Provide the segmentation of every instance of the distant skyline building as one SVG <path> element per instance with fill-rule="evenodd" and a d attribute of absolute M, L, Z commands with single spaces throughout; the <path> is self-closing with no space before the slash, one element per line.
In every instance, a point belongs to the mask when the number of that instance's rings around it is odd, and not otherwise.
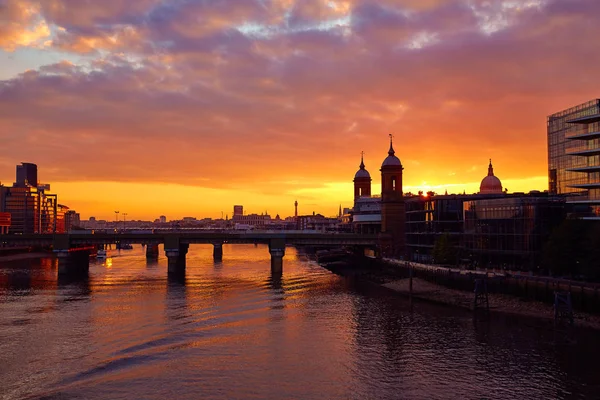
<path fill-rule="evenodd" d="M 237 216 L 241 216 L 244 214 L 243 209 L 243 205 L 234 205 L 233 210 L 233 217 Z"/>
<path fill-rule="evenodd" d="M 585 218 L 600 219 L 600 99 L 595 99 L 548 116 L 547 121 L 548 155 L 548 167 L 549 193 L 554 194 L 568 194 L 567 203 L 573 205 L 574 215 Z"/>
<path fill-rule="evenodd" d="M 494 175 L 494 173 L 491 159 L 490 158 L 488 169 L 488 176 L 484 177 L 480 185 L 480 189 L 479 194 L 503 194 L 503 188 L 500 179 Z"/>
<path fill-rule="evenodd" d="M 38 187 L 38 172 L 37 165 L 32 163 L 22 163 L 16 166 L 16 181 L 14 186 L 19 187 L 27 187 L 25 186 Z"/>
<path fill-rule="evenodd" d="M 159 222 L 162 223 L 166 223 L 167 221 L 167 220 L 166 216 L 162 215 L 159 218 Z"/>

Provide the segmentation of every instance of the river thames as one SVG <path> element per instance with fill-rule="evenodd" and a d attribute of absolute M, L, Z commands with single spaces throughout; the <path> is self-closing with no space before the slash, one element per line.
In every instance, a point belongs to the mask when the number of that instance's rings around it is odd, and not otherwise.
<path fill-rule="evenodd" d="M 52 259 L 0 262 L 0 399 L 480 399 L 583 399 L 600 397 L 600 352 L 596 332 L 580 332 L 573 338 L 556 340 L 557 334 L 532 320 L 493 316 L 489 321 L 475 321 L 469 312 L 449 307 L 409 301 L 385 289 L 334 275 L 289 247 L 286 251 L 283 276 L 271 277 L 269 252 L 265 246 L 225 245 L 223 262 L 212 261 L 212 246 L 190 246 L 185 279 L 168 279 L 164 255 L 156 262 L 147 261 L 140 245 L 131 250 L 109 251 L 110 259 L 91 261 L 89 280 L 72 282 L 57 279 L 57 263 Z"/>

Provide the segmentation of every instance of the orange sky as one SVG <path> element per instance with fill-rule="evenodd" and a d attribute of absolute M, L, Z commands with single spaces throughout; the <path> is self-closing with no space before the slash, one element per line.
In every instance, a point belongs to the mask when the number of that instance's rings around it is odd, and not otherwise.
<path fill-rule="evenodd" d="M 243 204 L 248 212 L 291 215 L 296 198 L 301 213 L 335 214 L 340 204 L 351 207 L 353 177 L 364 149 L 366 166 L 374 179 L 374 193 L 379 190 L 379 168 L 388 148 L 388 133 L 395 133 L 395 149 L 405 167 L 405 191 L 476 192 L 492 157 L 496 174 L 510 192 L 547 189 L 546 116 L 598 96 L 597 79 L 600 2 L 595 0 L 529 0 L 517 1 L 449 0 L 227 0 L 172 2 L 153 0 L 107 0 L 90 3 L 73 0 L 7 0 L 1 14 L 0 33 L 0 179 L 5 185 L 13 183 L 16 163 L 37 162 L 41 181 L 50 183 L 59 200 L 87 217 L 113 219 L 115 210 L 128 213 L 128 219 L 153 219 L 163 214 L 170 218 L 230 215 L 234 204 Z"/>

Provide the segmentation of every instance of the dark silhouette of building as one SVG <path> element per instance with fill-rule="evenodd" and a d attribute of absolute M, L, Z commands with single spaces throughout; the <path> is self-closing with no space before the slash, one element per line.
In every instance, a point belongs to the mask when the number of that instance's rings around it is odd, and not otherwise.
<path fill-rule="evenodd" d="M 480 185 L 480 194 L 503 194 L 503 188 L 500 179 L 494 175 L 494 173 L 491 158 L 490 160 L 488 170 L 488 174 L 482 181 Z"/>
<path fill-rule="evenodd" d="M 382 252 L 386 255 L 397 257 L 401 257 L 405 256 L 405 206 L 402 188 L 403 176 L 403 167 L 399 158 L 395 156 L 395 152 L 393 148 L 392 135 L 390 135 L 390 148 L 388 152 L 388 157 L 383 161 L 381 169 L 381 184 L 382 188 L 381 197 L 381 233 L 391 236 L 391 243 L 386 246 L 382 246 Z"/>
<path fill-rule="evenodd" d="M 14 185 L 16 187 L 27 187 L 25 186 L 38 187 L 38 176 L 37 165 L 32 163 L 22 163 L 16 166 L 16 181 Z"/>
<path fill-rule="evenodd" d="M 371 184 L 372 180 L 369 172 L 365 169 L 364 158 L 364 153 L 361 153 L 361 162 L 358 170 L 355 175 L 354 180 L 354 201 L 361 197 L 371 197 Z"/>

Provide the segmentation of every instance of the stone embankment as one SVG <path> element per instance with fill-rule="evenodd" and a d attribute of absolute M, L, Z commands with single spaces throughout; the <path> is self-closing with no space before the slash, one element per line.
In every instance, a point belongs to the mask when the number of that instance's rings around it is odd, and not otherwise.
<path fill-rule="evenodd" d="M 402 295 L 411 296 L 416 299 L 473 310 L 475 296 L 474 291 L 473 279 L 489 276 L 485 273 L 468 272 L 428 266 L 413 264 L 412 295 L 409 286 L 409 270 L 405 262 L 387 259 L 382 261 L 369 259 L 360 261 L 353 259 L 322 265 L 335 273 L 344 276 L 349 276 L 381 285 Z M 539 285 L 532 289 L 525 284 L 525 290 L 520 282 L 515 283 L 520 292 L 528 295 L 534 293 L 533 299 L 529 296 L 516 296 L 511 289 L 505 295 L 499 286 L 506 282 L 500 273 L 496 277 L 501 280 L 489 285 L 500 293 L 488 292 L 489 308 L 490 313 L 501 313 L 540 318 L 550 323 L 554 321 L 554 311 L 553 304 L 547 300 L 553 296 L 553 289 L 565 290 L 559 285 L 554 287 Z M 600 315 L 582 311 L 575 308 L 573 312 L 575 326 L 600 329 Z M 456 275 L 448 281 L 448 272 Z M 579 294 L 579 288 L 573 287 L 574 294 Z M 440 279 L 435 278 L 435 274 L 440 274 Z"/>

